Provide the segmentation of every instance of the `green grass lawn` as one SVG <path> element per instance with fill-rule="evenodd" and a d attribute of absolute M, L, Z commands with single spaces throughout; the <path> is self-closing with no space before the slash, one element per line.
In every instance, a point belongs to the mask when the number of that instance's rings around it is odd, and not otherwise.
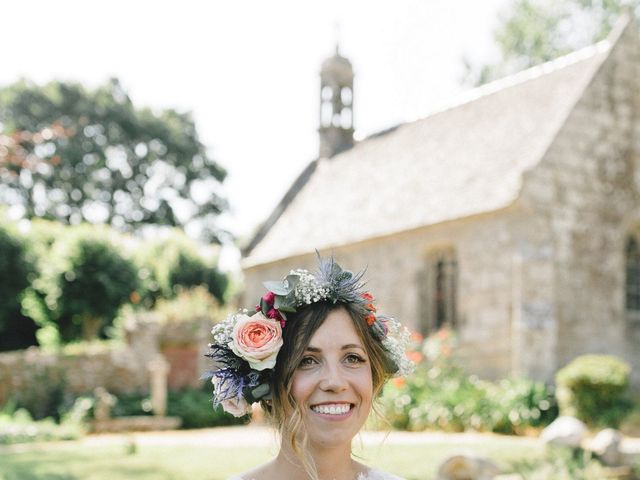
<path fill-rule="evenodd" d="M 32 480 L 36 479 L 59 480 L 121 480 L 133 478 L 143 480 L 222 480 L 265 461 L 273 456 L 274 448 L 258 447 L 229 447 L 225 448 L 201 446 L 138 446 L 133 454 L 124 440 L 122 444 L 101 447 L 85 446 L 72 442 L 67 446 L 57 445 L 52 449 L 45 444 L 19 453 L 6 451 L 0 452 L 0 480 Z M 438 464 L 449 455 L 465 449 L 472 449 L 475 453 L 489 456 L 503 466 L 508 466 L 508 461 L 542 455 L 541 447 L 532 440 L 493 436 L 488 436 L 472 444 L 461 446 L 446 440 L 441 443 L 418 445 L 385 444 L 356 450 L 360 461 L 410 479 L 433 479 Z"/>

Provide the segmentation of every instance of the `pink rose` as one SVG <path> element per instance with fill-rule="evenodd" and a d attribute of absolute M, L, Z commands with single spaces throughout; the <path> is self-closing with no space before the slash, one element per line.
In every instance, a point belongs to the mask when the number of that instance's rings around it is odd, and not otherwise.
<path fill-rule="evenodd" d="M 272 369 L 275 365 L 277 354 L 283 343 L 282 338 L 282 331 L 280 323 L 276 320 L 267 318 L 261 313 L 257 313 L 252 316 L 242 315 L 238 316 L 237 320 L 232 333 L 232 341 L 229 346 L 235 354 L 247 361 L 251 367 L 256 370 Z"/>
<path fill-rule="evenodd" d="M 236 417 L 241 417 L 247 414 L 252 413 L 252 408 L 244 398 L 243 396 L 239 398 L 234 398 L 225 400 L 221 402 L 223 410 L 232 415 Z"/>

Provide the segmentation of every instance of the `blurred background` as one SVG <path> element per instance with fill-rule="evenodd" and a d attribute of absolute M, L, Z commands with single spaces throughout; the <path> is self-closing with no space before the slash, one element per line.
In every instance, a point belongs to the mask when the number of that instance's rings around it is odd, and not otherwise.
<path fill-rule="evenodd" d="M 364 267 L 380 309 L 399 317 L 413 332 L 411 357 L 420 365 L 414 377 L 390 384 L 380 399 L 388 424 L 372 421 L 370 429 L 476 431 L 535 437 L 561 414 L 582 421 L 592 434 L 610 426 L 628 436 L 639 435 L 640 341 L 640 136 L 640 43 L 637 0 L 466 0 L 206 2 L 182 1 L 93 2 L 24 0 L 2 6 L 0 102 L 0 444 L 82 438 L 88 432 L 168 431 L 249 423 L 212 410 L 210 386 L 200 378 L 209 366 L 205 355 L 211 325 L 238 308 L 250 308 L 263 293 L 262 280 L 281 278 L 292 267 L 314 268 L 316 248 L 354 271 Z M 631 466 L 635 461 L 597 462 L 538 455 L 538 463 L 518 464 L 526 448 L 514 445 L 498 461 L 505 471 L 537 472 L 564 464 L 602 476 L 601 467 Z M 43 477 L 15 455 L 6 478 L 47 478 L 58 459 L 43 460 Z M 418 471 L 399 455 L 382 464 L 410 478 L 432 478 L 434 465 Z M 248 467 L 240 449 L 220 458 L 219 479 Z M 94 478 L 80 467 L 59 478 Z M 136 457 L 138 445 L 131 441 L 118 451 Z M 175 468 L 198 461 L 178 456 Z M 152 467 L 139 478 L 160 478 Z M 153 465 L 162 455 L 155 451 L 146 461 Z"/>

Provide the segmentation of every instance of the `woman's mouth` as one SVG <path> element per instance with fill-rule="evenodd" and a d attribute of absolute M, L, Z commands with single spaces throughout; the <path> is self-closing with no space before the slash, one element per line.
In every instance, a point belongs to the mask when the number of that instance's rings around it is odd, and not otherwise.
<path fill-rule="evenodd" d="M 341 417 L 345 416 L 350 413 L 354 405 L 350 403 L 331 403 L 329 404 L 312 405 L 311 408 L 313 412 L 320 414 L 324 416 Z"/>

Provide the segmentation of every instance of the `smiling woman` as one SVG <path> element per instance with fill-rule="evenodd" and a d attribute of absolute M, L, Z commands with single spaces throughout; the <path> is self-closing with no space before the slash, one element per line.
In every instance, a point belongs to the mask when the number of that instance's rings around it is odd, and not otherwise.
<path fill-rule="evenodd" d="M 255 314 L 251 316 L 245 313 L 233 315 L 213 328 L 214 342 L 210 346 L 215 365 L 211 374 L 214 387 L 214 402 L 221 404 L 226 411 L 238 416 L 248 413 L 252 402 L 258 401 L 281 435 L 280 452 L 273 460 L 230 480 L 308 479 L 313 480 L 394 480 L 398 477 L 368 467 L 354 460 L 351 454 L 351 442 L 363 425 L 372 409 L 373 401 L 389 378 L 408 373 L 412 366 L 403 352 L 409 334 L 396 320 L 377 313 L 372 294 L 363 290 L 362 275 L 342 270 L 334 261 L 319 258 L 320 268 L 315 276 L 305 270 L 293 270 L 282 282 L 266 282 L 267 293 L 262 298 Z"/>

